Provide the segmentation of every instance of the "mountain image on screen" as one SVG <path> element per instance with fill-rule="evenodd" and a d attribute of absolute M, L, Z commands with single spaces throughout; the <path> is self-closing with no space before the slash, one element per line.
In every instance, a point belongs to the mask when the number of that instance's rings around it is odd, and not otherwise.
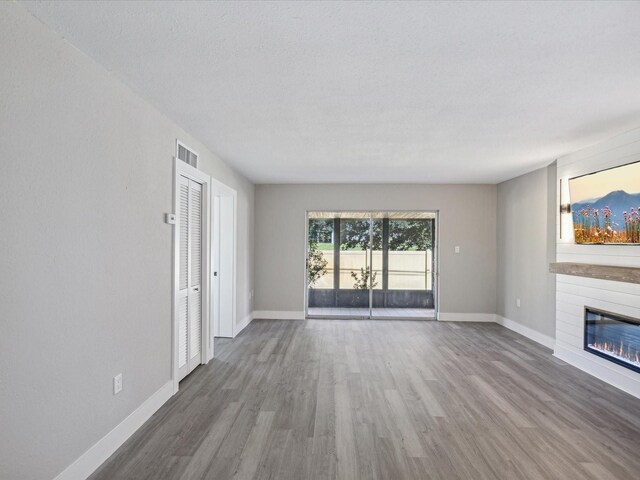
<path fill-rule="evenodd" d="M 599 198 L 590 199 L 572 204 L 572 211 L 575 239 L 577 243 L 618 243 L 623 244 L 640 243 L 640 193 L 629 193 L 623 190 L 615 190 Z"/>

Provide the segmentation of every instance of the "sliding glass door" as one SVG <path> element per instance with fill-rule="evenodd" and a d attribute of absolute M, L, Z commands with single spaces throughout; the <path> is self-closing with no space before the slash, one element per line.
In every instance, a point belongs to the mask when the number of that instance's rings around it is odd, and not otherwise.
<path fill-rule="evenodd" d="M 435 318 L 435 233 L 437 216 L 436 212 L 308 212 L 307 222 L 306 295 L 308 317 L 356 318 Z"/>

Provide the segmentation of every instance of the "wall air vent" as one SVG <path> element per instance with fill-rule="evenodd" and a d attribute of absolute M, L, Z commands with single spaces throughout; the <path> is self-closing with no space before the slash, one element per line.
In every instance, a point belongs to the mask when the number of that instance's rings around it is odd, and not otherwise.
<path fill-rule="evenodd" d="M 177 140 L 177 158 L 182 161 L 195 168 L 197 168 L 198 158 L 198 154 L 184 145 L 184 144 Z"/>

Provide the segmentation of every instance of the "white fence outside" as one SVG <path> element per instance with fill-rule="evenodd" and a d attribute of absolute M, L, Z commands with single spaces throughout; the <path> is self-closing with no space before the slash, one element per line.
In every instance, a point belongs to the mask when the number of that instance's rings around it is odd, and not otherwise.
<path fill-rule="evenodd" d="M 432 290 L 432 250 L 425 251 L 389 251 L 389 290 Z M 369 262 L 369 251 L 340 251 L 340 288 L 353 288 L 355 280 L 351 275 L 352 271 L 359 275 L 361 268 L 367 269 Z M 321 277 L 312 288 L 333 289 L 333 269 L 334 251 L 321 251 L 324 259 L 328 262 L 326 274 Z M 373 271 L 376 276 L 377 285 L 374 289 L 382 289 L 382 251 L 373 251 Z"/>

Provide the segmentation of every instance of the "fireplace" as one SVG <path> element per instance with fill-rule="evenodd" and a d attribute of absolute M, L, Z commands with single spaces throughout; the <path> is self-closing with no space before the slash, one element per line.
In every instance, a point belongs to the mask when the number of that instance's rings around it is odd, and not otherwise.
<path fill-rule="evenodd" d="M 585 307 L 585 313 L 584 350 L 640 373 L 640 319 L 633 318 L 596 309 Z"/>

